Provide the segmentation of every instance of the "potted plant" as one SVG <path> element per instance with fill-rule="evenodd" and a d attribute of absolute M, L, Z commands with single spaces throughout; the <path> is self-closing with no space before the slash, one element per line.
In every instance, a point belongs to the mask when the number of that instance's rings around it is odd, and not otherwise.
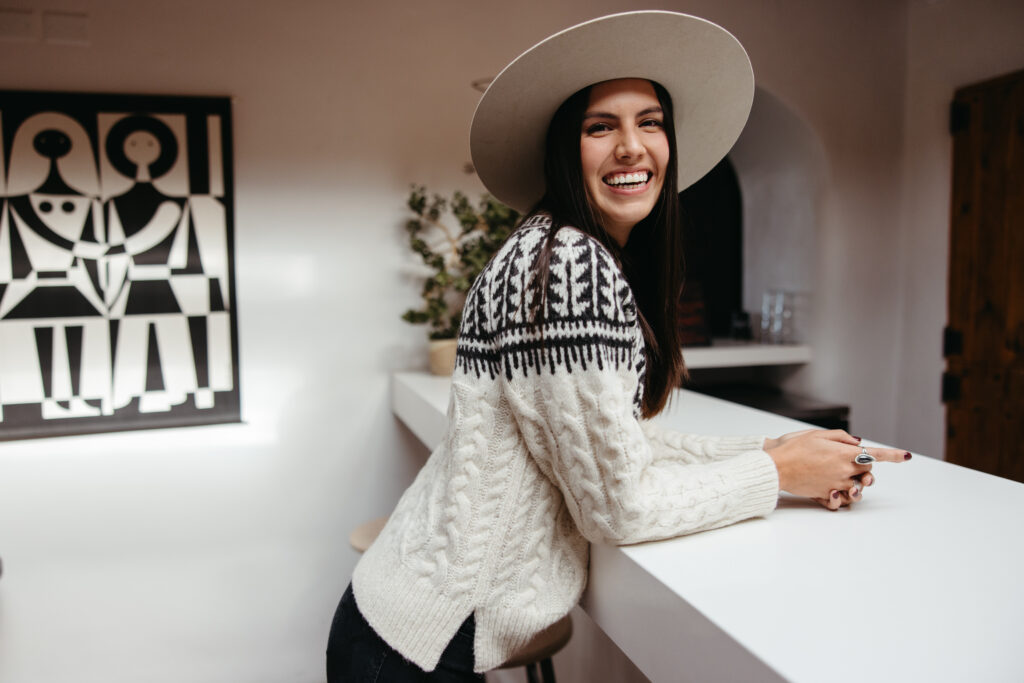
<path fill-rule="evenodd" d="M 519 218 L 519 213 L 485 194 L 475 207 L 462 192 L 455 191 L 450 200 L 436 193 L 428 196 L 423 186 L 413 186 L 406 204 L 414 216 L 405 223 L 411 249 L 421 257 L 427 271 L 421 294 L 424 303 L 421 307 L 407 310 L 402 317 L 406 322 L 429 325 L 430 353 L 430 369 L 435 374 L 450 374 L 454 368 L 456 341 L 466 294 L 483 268 L 512 232 Z M 445 220 L 450 213 L 459 227 L 452 227 Z"/>

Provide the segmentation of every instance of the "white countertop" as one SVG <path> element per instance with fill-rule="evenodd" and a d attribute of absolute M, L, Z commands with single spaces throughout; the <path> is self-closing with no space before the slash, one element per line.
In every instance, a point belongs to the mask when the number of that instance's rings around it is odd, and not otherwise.
<path fill-rule="evenodd" d="M 771 517 L 676 539 L 624 547 L 592 546 L 590 582 L 582 604 L 592 618 L 652 681 L 792 681 L 812 683 L 830 680 L 1024 682 L 1024 530 L 1024 485 L 918 455 L 908 463 L 876 465 L 878 482 L 854 508 L 831 513 L 810 502 L 784 495 Z M 806 426 L 800 422 L 683 390 L 659 420 L 677 430 L 710 434 L 781 433 Z M 444 433 L 449 379 L 404 372 L 393 377 L 393 410 L 429 448 L 436 447 Z"/>

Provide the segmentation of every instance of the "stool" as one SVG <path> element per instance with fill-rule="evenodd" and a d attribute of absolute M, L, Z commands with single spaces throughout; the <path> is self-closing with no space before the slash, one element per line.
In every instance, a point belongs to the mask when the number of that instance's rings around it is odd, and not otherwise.
<path fill-rule="evenodd" d="M 567 644 L 572 635 L 572 622 L 570 614 L 562 618 L 536 635 L 498 669 L 508 669 L 525 667 L 528 683 L 556 683 L 553 666 L 551 658 Z M 388 517 L 381 517 L 365 523 L 355 528 L 350 534 L 349 540 L 352 547 L 358 552 L 362 553 L 368 548 L 380 533 L 387 521 Z M 538 665 L 540 670 L 540 677 L 538 677 Z"/>

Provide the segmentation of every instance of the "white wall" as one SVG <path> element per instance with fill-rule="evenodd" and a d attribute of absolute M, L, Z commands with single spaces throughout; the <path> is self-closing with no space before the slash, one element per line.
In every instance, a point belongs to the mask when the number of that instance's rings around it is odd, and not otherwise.
<path fill-rule="evenodd" d="M 794 308 L 792 331 L 794 341 L 807 342 L 811 336 L 811 304 L 814 300 L 819 228 L 822 223 L 822 204 L 827 175 L 827 161 L 820 142 L 810 127 L 774 96 L 762 89 L 757 89 L 748 124 L 729 155 L 737 173 L 743 197 L 743 307 L 756 316 L 761 310 L 763 294 L 768 290 L 783 290 L 792 293 Z"/>
<path fill-rule="evenodd" d="M 415 289 L 403 274 L 402 204 L 409 181 L 460 180 L 465 119 L 476 98 L 466 84 L 477 71 L 451 64 L 450 56 L 410 61 L 408 54 L 434 54 L 438 32 L 418 30 L 417 10 L 383 9 L 355 14 L 342 3 L 154 2 L 43 2 L 34 7 L 63 7 L 89 12 L 92 47 L 0 42 L 0 87 L 113 92 L 232 95 L 234 99 L 237 289 L 243 424 L 0 444 L 0 551 L 6 570 L 0 582 L 0 679 L 6 683 L 53 681 L 318 681 L 322 676 L 324 647 L 331 616 L 357 557 L 347 546 L 347 530 L 359 520 L 387 512 L 423 460 L 424 452 L 390 414 L 387 383 L 391 370 L 418 365 L 423 333 L 398 320 L 402 309 L 415 301 Z M 400 34 L 386 15 L 405 13 Z M 459 31 L 452 27 L 444 40 L 457 43 Z"/>
<path fill-rule="evenodd" d="M 912 0 L 909 5 L 910 27 L 907 43 L 908 80 L 905 95 L 905 152 L 903 158 L 903 198 L 901 216 L 901 262 L 904 297 L 899 363 L 898 426 L 897 441 L 905 447 L 940 456 L 944 454 L 945 412 L 939 398 L 944 362 L 942 358 L 942 331 L 947 319 L 947 306 L 952 142 L 948 127 L 949 105 L 957 88 L 1024 68 L 1024 3 L 1017 0 Z"/>
<path fill-rule="evenodd" d="M 635 6 L 629 1 L 518 2 L 274 2 L 264 1 L 10 0 L 6 5 L 88 12 L 91 47 L 0 42 L 0 88 L 234 96 L 237 294 L 244 424 L 0 444 L 0 552 L 6 567 L 0 586 L 0 679 L 7 683 L 51 681 L 318 682 L 329 619 L 357 558 L 345 542 L 349 528 L 389 510 L 426 455 L 389 411 L 387 377 L 395 369 L 423 365 L 424 334 L 397 318 L 417 297 L 402 239 L 403 203 L 410 182 L 477 193 L 481 186 L 461 170 L 468 157 L 468 124 L 477 96 L 468 82 L 492 75 L 525 46 L 572 22 Z M 864 436 L 891 441 L 903 433 L 895 415 L 915 385 L 900 373 L 897 354 L 905 268 L 900 259 L 900 179 L 907 17 L 904 3 L 782 0 L 770 3 L 697 0 L 653 4 L 700 14 L 728 26 L 749 49 L 760 85 L 801 119 L 820 141 L 826 163 L 815 252 L 815 362 L 796 380 L 814 394 L 852 403 L 855 429 Z M 903 218 L 914 235 L 920 224 Z"/>

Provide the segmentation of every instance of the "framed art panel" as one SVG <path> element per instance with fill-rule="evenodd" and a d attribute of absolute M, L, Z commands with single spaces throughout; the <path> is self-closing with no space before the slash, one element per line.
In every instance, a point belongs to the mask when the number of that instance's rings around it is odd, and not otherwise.
<path fill-rule="evenodd" d="M 238 345 L 235 308 L 231 115 L 229 98 L 140 96 L 0 91 L 0 440 L 240 421 Z"/>

